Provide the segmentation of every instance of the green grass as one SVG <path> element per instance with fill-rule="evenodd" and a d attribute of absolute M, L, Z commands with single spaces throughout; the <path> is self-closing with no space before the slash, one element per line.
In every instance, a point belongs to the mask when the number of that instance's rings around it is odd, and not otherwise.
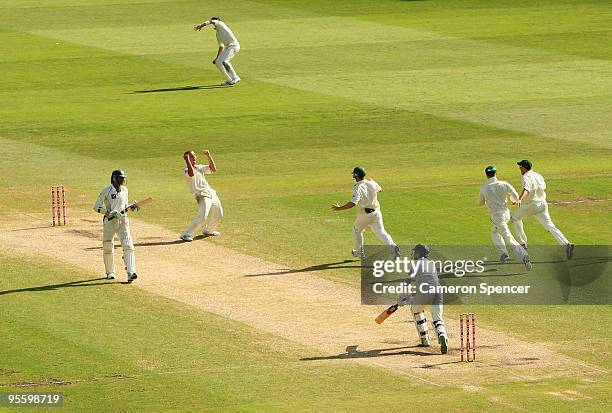
<path fill-rule="evenodd" d="M 126 169 L 132 198 L 151 196 L 157 200 L 152 208 L 143 208 L 138 218 L 180 232 L 197 211 L 181 177 L 184 150 L 210 148 L 221 172 L 210 179 L 222 199 L 227 216 L 216 243 L 292 267 L 316 265 L 347 257 L 353 213 L 332 214 L 329 205 L 350 197 L 352 167 L 362 163 L 385 189 L 381 195 L 387 228 L 398 243 L 488 244 L 490 223 L 485 209 L 475 206 L 484 166 L 495 163 L 502 178 L 520 185 L 516 161 L 528 157 L 549 182 L 549 199 L 563 202 L 595 197 L 599 202 L 550 207 L 556 225 L 576 244 L 610 244 L 612 120 L 612 6 L 602 1 L 496 1 L 286 0 L 234 1 L 229 4 L 207 1 L 4 0 L 0 5 L 0 118 L 0 207 L 4 216 L 48 212 L 48 186 L 65 183 L 71 208 L 89 209 L 114 168 Z M 68 387 L 73 411 L 100 408 L 109 392 L 116 395 L 107 408 L 116 412 L 124 399 L 128 410 L 139 410 L 134 403 L 150 403 L 159 410 L 388 410 L 399 399 L 416 408 L 437 399 L 447 411 L 505 410 L 491 397 L 523 401 L 531 411 L 584 409 L 604 412 L 609 385 L 599 381 L 584 388 L 579 379 L 497 385 L 475 395 L 454 388 L 415 391 L 411 384 L 374 370 L 340 366 L 306 366 L 288 363 L 301 350 L 287 342 L 288 354 L 267 350 L 265 343 L 279 339 L 148 294 L 98 286 L 3 295 L 2 360 L 9 360 L 20 373 L 0 379 L 9 381 L 60 378 L 76 381 Z M 605 337 L 591 340 L 588 349 L 563 348 L 563 343 L 580 343 L 582 326 L 610 319 L 609 307 L 571 309 L 543 307 L 522 310 L 489 307 L 478 310 L 484 322 L 532 341 L 544 341 L 573 357 L 610 368 L 609 345 Z M 235 88 L 147 93 L 137 91 L 217 84 L 222 80 L 210 62 L 216 50 L 212 32 L 193 33 L 192 25 L 214 14 L 220 14 L 238 34 L 243 47 L 234 62 L 244 81 Z M 71 281 L 88 275 L 51 262 L 19 262 L 4 256 L 11 275 L 0 278 L 2 290 Z M 532 219 L 525 221 L 530 244 L 554 244 L 553 238 Z M 577 389 L 593 398 L 570 402 L 545 393 L 558 388 Z M 318 274 L 356 286 L 359 274 L 347 268 Z M 92 382 L 86 378 L 126 373 L 130 379 Z M 217 367 L 249 364 L 237 377 Z M 374 396 L 371 389 L 394 380 L 393 389 Z M 117 317 L 131 309 L 131 300 L 138 300 L 137 317 Z M 347 387 L 354 398 L 340 402 L 336 389 Z M 126 352 L 132 337 L 142 351 L 136 355 Z M 175 330 L 178 343 L 170 343 L 162 331 Z M 259 343 L 256 352 L 245 351 L 240 344 Z M 168 375 L 158 373 L 183 368 L 193 371 Z M 57 364 L 57 347 L 68 362 Z M 115 331 L 134 331 L 134 335 L 117 335 Z M 87 326 L 101 325 L 95 335 Z"/>

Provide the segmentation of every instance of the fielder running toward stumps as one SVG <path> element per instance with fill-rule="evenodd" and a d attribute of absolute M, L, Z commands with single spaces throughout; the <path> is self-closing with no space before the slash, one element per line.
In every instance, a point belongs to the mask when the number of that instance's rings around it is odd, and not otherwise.
<path fill-rule="evenodd" d="M 410 296 L 404 296 L 399 298 L 397 302 L 398 306 L 409 305 L 411 310 L 417 331 L 423 347 L 429 347 L 431 344 L 425 309 L 428 305 L 432 316 L 432 323 L 437 335 L 441 353 L 445 355 L 448 351 L 448 337 L 443 318 L 443 296 L 439 293 L 422 293 L 420 286 L 423 285 L 425 290 L 429 290 L 432 287 L 439 287 L 440 283 L 434 263 L 428 259 L 430 253 L 430 249 L 427 245 L 419 244 L 412 249 L 412 260 L 422 262 L 417 266 L 415 266 L 414 283 L 416 293 Z"/>
<path fill-rule="evenodd" d="M 382 213 L 380 209 L 380 203 L 378 202 L 377 195 L 382 189 L 378 183 L 371 179 L 365 179 L 366 173 L 365 169 L 359 166 L 353 169 L 352 176 L 356 183 L 354 187 L 351 201 L 341 206 L 337 204 L 332 205 L 333 211 L 340 211 L 350 209 L 358 205 L 356 219 L 353 228 L 353 233 L 354 243 L 352 253 L 353 257 L 363 257 L 363 247 L 364 240 L 363 233 L 366 228 L 370 227 L 374 234 L 386 245 L 392 246 L 395 255 L 399 255 L 399 249 L 392 238 L 384 228 Z"/>
<path fill-rule="evenodd" d="M 233 86 L 241 80 L 237 74 L 230 61 L 240 50 L 240 45 L 238 40 L 230 28 L 223 22 L 222 22 L 220 17 L 212 17 L 211 19 L 199 24 L 194 27 L 194 30 L 199 31 L 205 26 L 212 25 L 216 32 L 216 38 L 219 46 L 217 54 L 213 61 L 213 63 L 227 80 L 224 85 Z"/>
<path fill-rule="evenodd" d="M 208 161 L 207 165 L 196 164 L 197 158 L 195 153 L 191 150 L 184 153 L 183 157 L 186 163 L 186 167 L 184 170 L 184 178 L 191 192 L 194 196 L 199 206 L 199 214 L 179 238 L 187 242 L 193 241 L 193 236 L 203 224 L 203 236 L 218 236 L 221 234 L 216 229 L 223 217 L 223 208 L 215 190 L 210 185 L 205 177 L 206 174 L 211 174 L 217 171 L 216 165 L 209 151 L 205 149 L 203 152 Z"/>
<path fill-rule="evenodd" d="M 506 242 L 511 246 L 518 259 L 522 261 L 528 271 L 532 268 L 527 251 L 518 243 L 510 231 L 508 225 L 511 215 L 507 203 L 508 198 L 513 203 L 517 202 L 519 196 L 515 189 L 506 181 L 498 180 L 496 176 L 496 168 L 493 166 L 487 166 L 484 171 L 488 181 L 481 188 L 479 196 L 479 205 L 486 205 L 489 211 L 490 217 L 493 224 L 491 231 L 491 238 L 494 245 L 501 254 L 500 259 L 502 263 L 508 262 L 510 259 L 506 246 Z"/>
<path fill-rule="evenodd" d="M 114 170 L 111 175 L 111 184 L 104 188 L 100 193 L 93 208 L 97 212 L 104 215 L 103 220 L 103 257 L 107 279 L 115 279 L 114 250 L 114 237 L 118 234 L 123 250 L 123 258 L 128 277 L 127 281 L 130 283 L 137 278 L 134 246 L 130 231 L 129 221 L 127 215 L 128 210 L 137 211 L 141 208 L 135 204 L 128 208 L 128 190 L 125 185 L 127 176 L 122 170 Z"/>
<path fill-rule="evenodd" d="M 553 223 L 550 216 L 546 199 L 546 184 L 544 178 L 538 173 L 532 171 L 532 163 L 528 160 L 522 160 L 517 162 L 522 176 L 522 190 L 517 202 L 515 204 L 519 206 L 512 214 L 512 221 L 519 241 L 524 248 L 527 248 L 527 237 L 525 233 L 522 220 L 527 217 L 535 215 L 537 219 L 544 228 L 550 232 L 560 245 L 564 246 L 567 260 L 571 259 L 574 251 L 574 246 Z"/>

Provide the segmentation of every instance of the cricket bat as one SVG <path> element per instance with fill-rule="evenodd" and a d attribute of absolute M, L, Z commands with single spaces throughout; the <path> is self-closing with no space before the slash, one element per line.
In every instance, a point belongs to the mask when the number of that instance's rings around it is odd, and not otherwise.
<path fill-rule="evenodd" d="M 123 214 L 136 205 L 141 206 L 149 204 L 153 202 L 153 198 L 149 197 L 148 198 L 137 201 L 130 204 L 124 209 L 121 212 L 121 214 Z M 109 221 L 113 219 L 114 218 L 109 218 Z"/>
<path fill-rule="evenodd" d="M 398 304 L 393 304 L 395 305 L 392 305 L 375 318 L 375 323 L 380 324 L 385 320 L 398 309 Z"/>

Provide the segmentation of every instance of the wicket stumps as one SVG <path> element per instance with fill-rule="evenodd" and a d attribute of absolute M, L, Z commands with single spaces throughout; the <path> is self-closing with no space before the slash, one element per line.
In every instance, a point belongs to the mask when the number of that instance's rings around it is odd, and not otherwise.
<path fill-rule="evenodd" d="M 52 206 L 52 220 L 53 226 L 60 225 L 66 225 L 67 207 L 65 189 L 63 185 L 56 185 L 52 187 L 52 198 L 51 202 Z"/>
<path fill-rule="evenodd" d="M 475 313 L 461 313 L 459 322 L 460 326 L 460 341 L 461 361 L 467 360 L 468 362 L 475 361 L 476 355 L 476 328 Z M 471 325 L 471 343 L 470 340 L 470 323 Z M 465 332 L 465 347 L 464 344 L 464 330 Z M 470 349 L 471 350 L 471 361 L 470 359 Z M 464 349 L 466 357 L 464 359 Z"/>

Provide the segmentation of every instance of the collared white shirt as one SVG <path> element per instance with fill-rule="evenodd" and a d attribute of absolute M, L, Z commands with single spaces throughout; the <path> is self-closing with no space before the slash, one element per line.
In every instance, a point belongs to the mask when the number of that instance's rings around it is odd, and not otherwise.
<path fill-rule="evenodd" d="M 98 212 L 103 214 L 107 212 L 116 211 L 120 212 L 127 208 L 128 204 L 128 190 L 126 186 L 121 186 L 119 192 L 111 183 L 101 191 L 94 205 L 93 209 Z"/>
<path fill-rule="evenodd" d="M 528 204 L 534 202 L 541 202 L 546 200 L 546 192 L 545 194 L 546 184 L 544 178 L 540 174 L 533 171 L 528 171 L 522 175 L 522 187 L 528 191 L 528 195 L 523 199 L 523 203 Z"/>
<path fill-rule="evenodd" d="M 351 201 L 357 205 L 362 208 L 367 208 L 378 209 L 380 205 L 377 199 L 377 193 L 383 189 L 373 180 L 369 179 L 365 179 L 358 182 L 354 185 L 352 197 Z"/>
<path fill-rule="evenodd" d="M 224 47 L 233 46 L 240 47 L 238 40 L 234 34 L 228 26 L 224 22 L 220 21 L 215 21 L 216 31 L 216 38 L 219 45 Z"/>
<path fill-rule="evenodd" d="M 188 168 L 184 168 L 184 174 L 185 180 L 191 192 L 196 196 L 200 196 L 211 197 L 214 192 L 215 192 L 210 185 L 204 175 L 213 173 L 209 165 L 194 165 L 194 176 L 190 177 L 188 173 Z"/>
<path fill-rule="evenodd" d="M 498 180 L 495 176 L 488 179 L 486 183 L 481 187 L 479 199 L 479 204 L 482 205 L 486 204 L 490 213 L 495 214 L 502 213 L 508 211 L 507 198 L 510 196 L 513 201 L 518 200 L 519 195 L 515 189 L 507 181 Z"/>

